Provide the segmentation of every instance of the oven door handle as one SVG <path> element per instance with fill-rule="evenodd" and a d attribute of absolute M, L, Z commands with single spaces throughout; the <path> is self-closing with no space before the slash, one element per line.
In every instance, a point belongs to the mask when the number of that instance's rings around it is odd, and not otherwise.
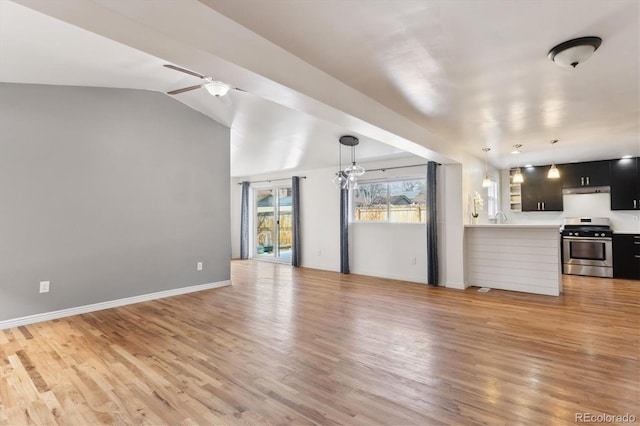
<path fill-rule="evenodd" d="M 613 239 L 610 237 L 580 237 L 566 236 L 561 237 L 565 240 L 576 241 L 583 241 L 587 242 L 598 241 L 610 241 Z"/>

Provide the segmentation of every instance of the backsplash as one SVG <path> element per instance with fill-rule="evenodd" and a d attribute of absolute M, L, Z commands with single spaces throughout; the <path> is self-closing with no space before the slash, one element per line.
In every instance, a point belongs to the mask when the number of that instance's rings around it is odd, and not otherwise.
<path fill-rule="evenodd" d="M 565 217 L 606 217 L 610 218 L 613 231 L 619 233 L 640 233 L 640 211 L 612 211 L 610 207 L 610 194 L 606 193 L 597 193 L 595 194 L 568 194 L 563 196 L 564 211 L 560 212 L 513 212 L 508 210 L 508 206 L 504 211 L 508 216 L 508 223 L 537 224 L 556 224 L 560 225 Z"/>

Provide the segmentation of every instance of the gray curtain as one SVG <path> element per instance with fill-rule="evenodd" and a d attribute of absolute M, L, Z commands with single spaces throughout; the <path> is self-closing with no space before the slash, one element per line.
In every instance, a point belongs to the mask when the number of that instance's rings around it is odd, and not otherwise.
<path fill-rule="evenodd" d="M 348 189 L 341 189 L 340 194 L 340 266 L 340 272 L 344 274 L 350 274 L 349 265 L 349 258 L 348 235 L 348 199 L 349 201 L 348 193 Z"/>
<path fill-rule="evenodd" d="M 300 200 L 299 187 L 300 177 L 294 175 L 292 178 L 292 251 L 291 266 L 298 267 L 301 263 L 301 246 L 300 223 Z"/>
<path fill-rule="evenodd" d="M 436 177 L 437 162 L 429 161 L 427 165 L 426 188 L 426 197 L 427 219 L 426 229 L 427 245 L 427 284 L 437 286 L 438 284 L 438 267 L 437 234 L 437 204 Z"/>
<path fill-rule="evenodd" d="M 240 244 L 240 259 L 249 259 L 249 187 L 250 183 L 244 180 L 241 184 L 242 189 L 241 198 L 241 214 L 240 235 L 241 239 Z"/>

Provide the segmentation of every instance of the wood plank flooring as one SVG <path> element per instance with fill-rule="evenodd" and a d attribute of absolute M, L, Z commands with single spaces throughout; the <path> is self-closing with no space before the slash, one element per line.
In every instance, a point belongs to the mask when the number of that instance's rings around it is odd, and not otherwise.
<path fill-rule="evenodd" d="M 501 291 L 478 293 L 476 288 L 459 291 L 381 279 L 291 267 L 265 262 L 233 261 L 231 286 L 0 331 L 0 425 L 186 424 L 215 425 L 310 424 L 372 425 L 573 424 L 577 413 L 622 415 L 628 413 L 640 419 L 640 369 L 639 364 L 640 282 L 565 276 L 563 297 L 551 297 Z"/>

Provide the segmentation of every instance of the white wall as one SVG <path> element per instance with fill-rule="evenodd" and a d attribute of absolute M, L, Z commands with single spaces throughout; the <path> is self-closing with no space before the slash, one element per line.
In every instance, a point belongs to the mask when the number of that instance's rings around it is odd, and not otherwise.
<path fill-rule="evenodd" d="M 471 220 L 471 215 L 473 208 L 472 199 L 474 192 L 478 192 L 484 200 L 484 206 L 479 212 L 479 221 L 482 223 L 488 223 L 487 210 L 487 188 L 482 188 L 482 182 L 484 177 L 485 163 L 480 158 L 469 156 L 464 157 L 463 180 L 462 186 L 463 190 L 463 220 L 465 224 L 469 224 Z M 488 175 L 491 179 L 495 180 L 498 185 L 498 203 L 500 206 L 501 194 L 501 172 L 498 170 L 489 166 L 488 169 Z"/>
<path fill-rule="evenodd" d="M 334 171 L 330 169 L 316 169 L 232 179 L 231 186 L 231 236 L 232 258 L 240 258 L 240 215 L 241 187 L 238 183 L 243 180 L 254 181 L 287 179 L 294 175 L 307 177 L 300 184 L 302 252 L 301 264 L 306 267 L 334 271 L 339 271 L 339 257 L 340 253 L 339 234 L 339 192 L 333 185 L 331 181 Z M 271 183 L 265 182 L 251 184 L 252 189 L 286 185 L 288 181 L 275 181 Z M 250 257 L 254 257 L 253 244 L 250 241 Z M 254 199 L 253 191 L 250 195 L 250 206 Z M 250 214 L 250 221 L 255 213 Z M 252 223 L 249 229 L 253 229 Z"/>
<path fill-rule="evenodd" d="M 590 194 L 571 194 L 563 196 L 563 212 L 510 212 L 509 207 L 509 199 L 508 190 L 504 190 L 502 197 L 502 209 L 508 216 L 510 223 L 534 224 L 562 224 L 563 218 L 568 217 L 606 217 L 610 218 L 615 232 L 622 233 L 640 233 L 640 211 L 615 211 L 610 209 L 610 194 L 606 193 Z M 508 170 L 502 170 L 501 175 L 502 188 L 508 188 Z"/>
<path fill-rule="evenodd" d="M 447 195 L 444 201 L 447 216 L 443 234 L 446 236 L 445 248 L 441 251 L 444 255 L 445 285 L 450 288 L 465 289 L 467 280 L 465 277 L 467 264 L 464 249 L 464 228 L 462 224 L 469 224 L 471 220 L 471 213 L 473 208 L 472 199 L 474 192 L 478 192 L 486 203 L 479 213 L 479 222 L 488 224 L 487 209 L 487 189 L 482 187 L 482 182 L 485 172 L 485 163 L 484 158 L 467 155 L 463 158 L 464 163 L 460 165 L 450 165 L 446 167 L 446 188 Z M 500 205 L 501 193 L 501 172 L 489 166 L 487 172 L 489 176 L 498 183 L 498 202 Z M 454 194 L 458 194 L 457 198 Z"/>
<path fill-rule="evenodd" d="M 339 272 L 340 245 L 339 240 L 339 192 L 331 183 L 335 169 L 316 169 L 245 178 L 234 178 L 231 185 L 231 209 L 232 257 L 239 258 L 240 187 L 237 183 L 242 180 L 256 181 L 283 178 L 288 178 L 293 175 L 308 176 L 301 183 L 302 266 Z M 350 227 L 350 265 L 352 273 L 390 278 L 422 283 L 426 283 L 426 230 L 423 224 L 352 223 Z M 454 230 L 457 226 L 458 232 L 454 232 L 459 242 L 451 243 L 451 262 L 445 262 L 445 256 L 441 256 L 440 275 L 443 284 L 447 266 L 462 271 L 462 198 L 460 194 L 461 177 L 453 178 L 446 187 L 445 165 L 438 169 L 440 213 L 438 220 L 440 231 L 440 249 L 443 254 L 447 243 L 445 222 Z M 372 172 L 376 168 L 418 164 L 425 164 L 426 160 L 419 158 L 409 158 L 400 160 L 363 164 L 369 171 L 364 177 L 368 179 L 387 179 L 422 177 L 426 175 L 426 166 Z M 445 215 L 446 199 L 454 201 Z M 462 283 L 463 279 L 451 274 L 455 282 Z M 263 187 L 269 184 L 252 184 L 252 188 Z M 461 166 L 453 166 L 459 175 Z M 415 265 L 410 261 L 415 257 Z"/>
<path fill-rule="evenodd" d="M 427 283 L 426 250 L 426 228 L 424 223 L 413 224 L 391 223 L 376 223 L 358 222 L 352 224 L 350 228 L 350 259 L 351 273 L 423 283 Z"/>
<path fill-rule="evenodd" d="M 441 281 L 447 288 L 465 289 L 464 273 L 465 269 L 464 248 L 464 238 L 463 217 L 465 216 L 464 197 L 461 189 L 463 185 L 463 165 L 447 165 L 440 168 L 441 172 L 438 177 L 442 183 L 439 187 L 440 191 L 439 214 L 439 244 Z"/>
<path fill-rule="evenodd" d="M 426 283 L 426 226 L 419 224 L 352 223 L 350 229 L 350 264 L 352 273 L 390 278 L 422 283 Z M 482 188 L 482 180 L 484 176 L 484 162 L 481 158 L 468 156 L 463 164 L 442 165 L 438 169 L 438 217 L 440 262 L 439 266 L 440 284 L 450 288 L 465 289 L 464 229 L 463 224 L 470 221 L 470 195 L 477 191 L 486 199 L 486 189 Z M 287 178 L 294 174 L 308 176 L 301 184 L 302 244 L 302 266 L 333 271 L 339 271 L 339 193 L 331 182 L 335 169 L 318 169 L 244 178 L 250 181 Z M 423 158 L 409 158 L 400 160 L 363 164 L 369 171 L 365 174 L 366 179 L 389 179 L 419 177 L 426 176 L 426 167 L 406 168 L 381 171 L 370 171 L 376 168 L 427 163 Z M 232 254 L 234 258 L 239 257 L 239 241 L 240 191 L 239 178 L 232 181 L 231 208 Z M 500 173 L 491 167 L 488 174 L 499 181 Z M 480 220 L 487 221 L 485 209 L 480 212 Z M 252 185 L 256 187 L 267 185 L 262 183 Z"/>
<path fill-rule="evenodd" d="M 391 223 L 353 222 L 350 227 L 350 267 L 352 273 L 423 283 L 427 283 L 426 250 L 426 227 L 424 223 L 414 224 Z M 366 172 L 365 178 L 372 180 L 387 180 L 421 178 L 426 178 L 426 166 Z M 403 165 L 425 164 L 427 160 L 419 158 L 412 158 L 389 162 L 364 164 L 366 170 Z M 414 258 L 416 263 L 411 263 Z"/>
<path fill-rule="evenodd" d="M 329 169 L 318 169 L 297 174 L 308 176 L 300 183 L 301 215 L 302 255 L 301 262 L 304 267 L 335 271 L 340 271 L 340 249 L 339 230 L 340 194 L 331 181 L 335 170 Z"/>

